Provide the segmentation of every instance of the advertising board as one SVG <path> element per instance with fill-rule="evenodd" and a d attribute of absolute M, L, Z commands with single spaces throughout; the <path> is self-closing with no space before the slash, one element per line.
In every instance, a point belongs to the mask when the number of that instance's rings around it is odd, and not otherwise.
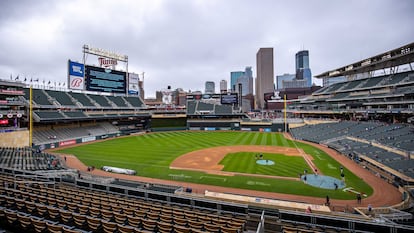
<path fill-rule="evenodd" d="M 139 95 L 139 75 L 134 73 L 128 73 L 128 94 L 135 95 Z"/>
<path fill-rule="evenodd" d="M 81 63 L 76 62 L 69 60 L 68 63 L 68 88 L 71 89 L 83 90 L 84 88 L 84 65 Z"/>

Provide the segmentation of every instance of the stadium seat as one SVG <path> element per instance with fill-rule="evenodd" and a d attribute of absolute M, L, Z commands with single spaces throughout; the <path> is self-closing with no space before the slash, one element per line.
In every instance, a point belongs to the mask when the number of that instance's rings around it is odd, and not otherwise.
<path fill-rule="evenodd" d="M 112 233 L 117 231 L 117 224 L 113 222 L 105 221 L 107 220 L 103 220 L 101 221 L 103 230 L 106 233 Z"/>

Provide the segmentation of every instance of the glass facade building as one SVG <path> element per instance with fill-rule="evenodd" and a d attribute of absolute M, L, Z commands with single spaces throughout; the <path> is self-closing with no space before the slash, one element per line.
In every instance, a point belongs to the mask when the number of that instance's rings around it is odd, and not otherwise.
<path fill-rule="evenodd" d="M 296 55 L 296 79 L 299 80 L 305 80 L 306 85 L 307 87 L 311 87 L 312 85 L 312 77 L 311 70 L 309 66 L 309 51 L 305 50 L 297 52 Z"/>
<path fill-rule="evenodd" d="M 241 71 L 234 71 L 230 73 L 230 88 L 232 91 L 237 90 L 237 82 L 238 78 L 245 75 L 245 72 Z"/>

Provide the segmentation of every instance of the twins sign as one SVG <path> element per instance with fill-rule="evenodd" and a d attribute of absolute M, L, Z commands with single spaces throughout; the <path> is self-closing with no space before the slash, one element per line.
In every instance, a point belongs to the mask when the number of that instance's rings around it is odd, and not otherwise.
<path fill-rule="evenodd" d="M 83 90 L 84 88 L 84 64 L 76 62 L 69 60 L 68 63 L 68 81 L 69 89 L 74 89 Z"/>

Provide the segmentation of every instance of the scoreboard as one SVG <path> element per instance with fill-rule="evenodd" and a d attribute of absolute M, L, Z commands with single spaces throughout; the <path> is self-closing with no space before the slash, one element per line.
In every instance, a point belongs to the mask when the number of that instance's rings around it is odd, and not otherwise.
<path fill-rule="evenodd" d="M 126 72 L 119 71 L 110 69 L 85 65 L 85 78 L 86 90 L 93 91 L 125 94 L 127 89 L 126 80 L 126 76 L 127 78 Z"/>
<path fill-rule="evenodd" d="M 221 97 L 221 104 L 237 104 L 238 102 L 238 94 L 236 93 L 229 93 L 225 94 L 222 94 Z"/>

